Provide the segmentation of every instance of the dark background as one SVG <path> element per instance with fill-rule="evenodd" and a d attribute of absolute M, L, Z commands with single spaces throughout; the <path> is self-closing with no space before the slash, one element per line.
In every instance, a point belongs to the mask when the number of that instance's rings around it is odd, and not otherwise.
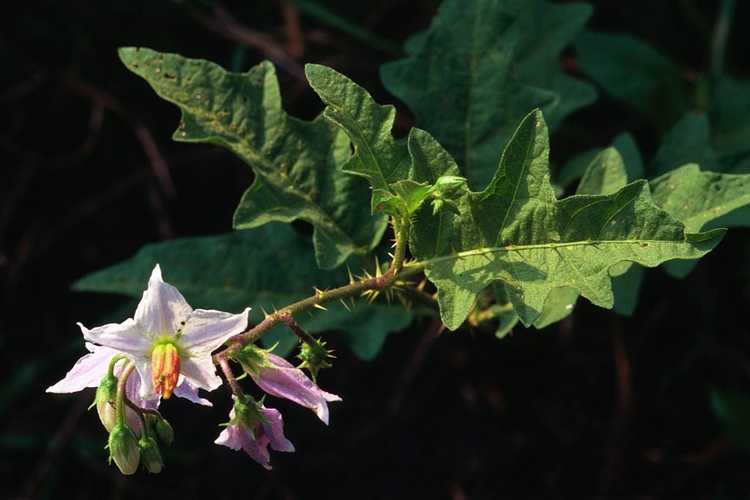
<path fill-rule="evenodd" d="M 378 66 L 399 57 L 404 38 L 428 25 L 438 1 L 392 0 L 361 2 L 317 0 L 335 16 L 320 16 L 282 1 L 213 4 L 134 1 L 20 1 L 0 16 L 0 282 L 0 498 L 379 498 L 412 497 L 460 499 L 535 496 L 637 495 L 643 497 L 748 498 L 750 459 L 727 439 L 708 402 L 711 387 L 750 393 L 750 340 L 745 312 L 750 304 L 749 232 L 734 229 L 684 282 L 657 271 L 648 274 L 637 314 L 627 319 L 582 303 L 572 317 L 542 331 L 518 329 L 501 342 L 489 331 L 463 331 L 434 338 L 435 325 L 419 323 L 389 338 L 379 358 L 368 364 L 342 350 L 334 368 L 322 374 L 321 386 L 345 398 L 332 406 L 332 425 L 327 429 L 307 411 L 281 402 L 288 434 L 299 452 L 273 455 L 274 471 L 265 472 L 245 455 L 212 444 L 230 404 L 223 388 L 212 395 L 215 408 L 197 408 L 182 400 L 168 400 L 162 407 L 177 431 L 177 443 L 165 453 L 167 465 L 162 474 L 124 477 L 106 463 L 105 434 L 94 412 L 85 412 L 94 390 L 67 396 L 44 394 L 85 351 L 75 321 L 97 324 L 123 302 L 116 297 L 69 292 L 72 280 L 126 258 L 147 242 L 230 231 L 232 210 L 251 180 L 250 170 L 228 152 L 214 147 L 173 143 L 170 138 L 178 120 L 178 110 L 155 95 L 145 82 L 128 72 L 116 58 L 116 47 L 135 44 L 214 61 L 239 72 L 267 57 L 277 61 L 286 110 L 297 117 L 312 118 L 323 106 L 298 74 L 303 62 L 316 62 L 335 67 L 372 92 L 378 101 L 398 104 L 379 84 Z M 683 66 L 686 76 L 707 71 L 709 43 L 717 1 L 597 1 L 591 29 L 637 34 Z M 647 159 L 660 139 L 637 115 L 604 95 L 593 105 L 571 116 L 552 140 L 552 158 L 558 162 L 589 147 L 606 145 L 623 129 L 634 134 Z M 749 78 L 750 5 L 739 1 L 727 56 L 730 73 Z M 405 134 L 413 119 L 401 106 L 396 133 Z"/>

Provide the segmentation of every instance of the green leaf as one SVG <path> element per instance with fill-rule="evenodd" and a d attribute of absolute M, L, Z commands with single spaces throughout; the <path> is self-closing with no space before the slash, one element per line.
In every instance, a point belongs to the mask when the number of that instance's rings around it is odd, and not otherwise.
<path fill-rule="evenodd" d="M 348 134 L 355 148 L 355 153 L 349 160 L 344 167 L 347 172 L 366 178 L 372 187 L 382 195 L 391 191 L 390 184 L 407 178 L 411 163 L 406 141 L 396 141 L 390 132 L 395 118 L 395 109 L 392 105 L 381 106 L 374 101 L 368 92 L 345 76 L 328 67 L 308 63 L 304 69 L 311 86 L 327 106 L 324 112 L 324 116 Z M 382 200 L 378 193 L 373 193 L 372 208 L 374 213 Z"/>
<path fill-rule="evenodd" d="M 254 170 L 255 180 L 243 196 L 234 217 L 234 227 L 239 229 L 254 228 L 272 221 L 290 222 L 299 218 L 313 225 L 317 265 L 326 269 L 336 268 L 352 254 L 365 255 L 378 244 L 386 227 L 384 216 L 372 216 L 360 200 L 369 195 L 366 183 L 343 173 L 343 166 L 350 157 L 349 142 L 345 134 L 321 118 L 308 122 L 290 117 L 282 108 L 280 92 L 274 68 L 269 62 L 263 62 L 246 73 L 231 73 L 208 61 L 185 58 L 179 55 L 161 53 L 145 48 L 122 48 L 119 52 L 120 58 L 129 69 L 146 80 L 158 95 L 180 107 L 183 116 L 173 139 L 185 142 L 206 142 L 226 147 L 241 158 Z"/>
<path fill-rule="evenodd" d="M 709 115 L 712 123 L 712 137 L 715 148 L 725 155 L 750 152 L 750 101 L 750 81 L 743 81 L 724 76 L 714 83 L 712 94 L 713 98 Z"/>
<path fill-rule="evenodd" d="M 497 172 L 487 188 L 481 192 L 467 192 L 459 203 L 461 215 L 445 214 L 436 218 L 424 210 L 419 211 L 412 227 L 412 253 L 423 262 L 427 276 L 437 287 L 442 320 L 451 329 L 458 328 L 474 306 L 478 294 L 496 279 L 505 282 L 513 305 L 522 322 L 528 326 L 536 321 L 551 290 L 561 287 L 572 287 L 597 306 L 612 308 L 614 301 L 609 269 L 620 262 L 629 260 L 652 268 L 673 258 L 697 258 L 711 250 L 722 238 L 724 230 L 696 234 L 686 233 L 683 225 L 653 203 L 647 182 L 636 181 L 609 195 L 578 195 L 557 201 L 549 180 L 547 127 L 538 109 L 525 118 L 502 154 Z"/>
<path fill-rule="evenodd" d="M 625 102 L 650 118 L 661 127 L 670 125 L 681 116 L 689 104 L 688 87 L 679 67 L 668 58 L 647 44 L 631 36 L 586 32 L 578 37 L 575 44 L 578 66 L 610 95 Z"/>
<path fill-rule="evenodd" d="M 557 5 L 546 2 L 521 2 L 506 0 L 445 0 L 428 30 L 413 37 L 406 43 L 407 57 L 381 67 L 381 77 L 386 88 L 405 103 L 416 115 L 417 124 L 431 132 L 456 160 L 474 188 L 484 188 L 494 172 L 497 153 L 512 134 L 517 123 L 533 108 L 541 106 L 554 129 L 568 114 L 594 101 L 595 93 L 590 85 L 567 76 L 560 68 L 560 53 L 581 28 L 591 14 L 591 7 L 584 4 Z"/>
<path fill-rule="evenodd" d="M 713 412 L 721 424 L 729 438 L 736 444 L 746 450 L 750 451 L 750 397 L 744 394 L 715 389 L 712 389 L 710 393 L 710 401 Z"/>
<path fill-rule="evenodd" d="M 576 194 L 604 195 L 613 193 L 625 187 L 633 172 L 643 171 L 639 153 L 629 136 L 624 135 L 619 138 L 620 147 L 630 156 L 630 164 L 635 166 L 630 175 L 622 156 L 615 147 L 607 148 L 596 155 L 587 167 L 579 184 Z M 643 268 L 628 261 L 624 261 L 611 267 L 609 273 L 611 277 L 614 297 L 614 309 L 617 313 L 629 316 L 633 313 L 637 304 L 643 273 Z M 576 289 L 565 287 L 552 290 L 548 296 L 541 314 L 533 325 L 538 328 L 542 328 L 560 320 L 571 314 L 579 295 Z"/>
<path fill-rule="evenodd" d="M 750 217 L 746 216 L 750 202 L 750 174 L 725 174 L 701 170 L 697 164 L 688 164 L 659 177 L 651 181 L 654 201 L 674 217 L 683 222 L 687 230 L 693 232 L 718 227 L 720 221 L 732 226 L 750 227 Z M 666 270 L 675 277 L 684 277 L 693 269 L 695 261 L 675 261 L 667 264 Z M 741 212 L 744 217 L 729 218 L 725 217 L 729 214 Z"/>
<path fill-rule="evenodd" d="M 262 310 L 271 311 L 311 295 L 314 287 L 324 289 L 347 283 L 347 273 L 341 270 L 327 271 L 317 268 L 310 242 L 295 233 L 289 226 L 273 223 L 254 230 L 244 230 L 218 236 L 177 239 L 144 246 L 131 258 L 82 278 L 73 285 L 74 290 L 122 294 L 137 298 L 141 296 L 153 266 L 160 262 L 167 281 L 177 287 L 193 307 L 208 308 L 238 312 L 247 306 L 252 306 L 251 321 L 257 322 L 263 318 Z M 297 318 L 301 325 L 313 333 L 332 330 L 347 332 L 342 337 L 360 357 L 370 359 L 387 334 L 408 325 L 412 315 L 403 309 L 359 301 L 350 313 L 340 302 L 327 305 L 327 311 L 317 311 L 313 314 L 301 314 Z M 269 345 L 280 342 L 277 352 L 285 354 L 295 345 L 296 339 L 282 327 L 276 327 L 263 339 Z M 364 335 L 373 339 L 360 339 Z"/>
<path fill-rule="evenodd" d="M 627 262 L 623 262 L 610 268 L 610 276 L 612 276 L 613 291 L 615 299 L 614 308 L 615 312 L 624 316 L 632 316 L 639 302 L 640 292 L 645 273 L 645 269 L 638 265 Z M 674 261 L 669 261 L 664 266 L 668 266 Z"/>
<path fill-rule="evenodd" d="M 613 146 L 604 150 L 592 159 L 591 163 L 585 172 L 580 182 L 576 194 L 589 194 L 593 195 L 602 194 L 610 194 L 616 192 L 627 184 L 628 178 L 623 159 L 619 152 Z"/>
<path fill-rule="evenodd" d="M 717 170 L 716 154 L 711 145 L 709 121 L 704 114 L 688 113 L 665 134 L 652 162 L 651 170 L 654 176 L 663 174 L 688 163 L 699 163 L 704 169 Z"/>
<path fill-rule="evenodd" d="M 622 133 L 615 138 L 611 146 L 619 152 L 624 162 L 624 170 L 628 180 L 632 181 L 643 177 L 644 173 L 642 157 L 636 143 L 630 134 L 626 133 Z M 566 162 L 560 170 L 558 177 L 557 183 L 564 188 L 583 176 L 597 155 L 604 151 L 601 149 L 592 149 L 574 156 Z"/>
<path fill-rule="evenodd" d="M 493 294 L 495 298 L 495 303 L 492 307 L 499 308 L 498 323 L 495 334 L 497 338 L 503 338 L 509 334 L 517 324 L 519 320 L 518 316 L 513 309 L 505 285 L 501 282 L 495 282 L 492 287 Z"/>

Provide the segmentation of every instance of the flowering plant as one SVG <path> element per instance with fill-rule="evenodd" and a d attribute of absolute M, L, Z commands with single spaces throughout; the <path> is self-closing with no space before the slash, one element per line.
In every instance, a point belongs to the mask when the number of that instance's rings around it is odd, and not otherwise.
<path fill-rule="evenodd" d="M 361 358 L 374 358 L 388 333 L 405 327 L 416 315 L 429 315 L 449 330 L 492 324 L 500 338 L 518 324 L 538 329 L 569 316 L 579 298 L 626 315 L 635 307 L 644 269 L 664 264 L 675 277 L 687 274 L 696 261 L 717 246 L 727 230 L 710 226 L 718 217 L 750 204 L 746 183 L 750 175 L 705 171 L 690 163 L 645 180 L 640 158 L 621 143 L 589 155 L 582 167 L 563 169 L 564 180 L 551 181 L 549 134 L 568 113 L 594 99 L 591 86 L 550 69 L 547 90 L 522 80 L 523 64 L 506 53 L 507 38 L 528 20 L 528 10 L 483 12 L 498 33 L 475 33 L 476 38 L 498 36 L 485 46 L 491 57 L 474 57 L 470 67 L 432 83 L 435 65 L 449 67 L 466 52 L 455 49 L 478 2 L 448 0 L 434 23 L 403 59 L 383 67 L 383 83 L 414 110 L 419 125 L 399 140 L 392 135 L 395 108 L 377 103 L 365 89 L 330 67 L 308 64 L 304 75 L 326 108 L 314 121 L 299 120 L 284 112 L 274 66 L 265 61 L 244 73 L 231 73 L 212 63 L 144 48 L 122 48 L 118 54 L 127 68 L 147 81 L 159 96 L 177 105 L 183 114 L 173 138 L 183 142 L 207 142 L 227 148 L 246 162 L 255 176 L 234 213 L 234 234 L 150 244 L 129 260 L 84 278 L 75 285 L 80 290 L 139 294 L 148 271 L 151 275 L 132 319 L 88 329 L 79 323 L 88 352 L 47 392 L 66 393 L 97 386 L 95 407 L 107 432 L 111 459 L 123 474 L 133 474 L 141 464 L 148 472 L 159 473 L 164 465 L 160 447 L 171 444 L 175 432 L 159 410 L 160 401 L 175 396 L 209 406 L 208 393 L 226 384 L 233 398 L 229 419 L 215 443 L 244 452 L 266 469 L 271 468 L 271 451 L 295 451 L 286 436 L 281 411 L 266 405 L 265 397 L 286 399 L 313 411 L 322 422 L 329 424 L 330 404 L 342 399 L 316 385 L 321 371 L 332 367 L 334 355 L 318 334 L 342 329 L 344 342 Z M 509 95 L 498 95 L 489 62 L 511 60 L 515 65 L 500 81 Z M 163 281 L 161 264 L 168 278 L 188 292 L 192 303 L 235 311 L 193 309 L 177 288 Z M 239 367 L 265 395 L 255 398 L 234 373 Z M 288 224 L 297 220 L 312 225 L 312 238 L 299 234 Z M 451 102 L 456 109 L 443 121 L 436 102 Z M 566 184 L 580 178 L 574 194 L 562 197 Z M 299 367 L 284 358 L 298 346 Z M 482 111 L 466 95 L 482 96 Z M 549 98 L 550 93 L 563 96 L 566 107 Z"/>

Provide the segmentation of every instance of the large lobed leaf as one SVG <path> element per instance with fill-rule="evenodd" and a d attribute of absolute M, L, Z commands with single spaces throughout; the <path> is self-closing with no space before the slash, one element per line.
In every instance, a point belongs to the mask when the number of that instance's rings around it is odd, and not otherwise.
<path fill-rule="evenodd" d="M 214 143 L 230 149 L 252 167 L 256 179 L 243 196 L 234 217 L 234 228 L 253 228 L 273 221 L 290 222 L 298 218 L 313 225 L 316 261 L 319 266 L 326 269 L 335 268 L 353 254 L 366 254 L 378 244 L 386 227 L 386 219 L 381 215 L 372 216 L 361 200 L 369 196 L 366 183 L 343 172 L 342 167 L 350 158 L 350 144 L 345 134 L 322 118 L 309 122 L 293 118 L 283 110 L 279 88 L 274 68 L 269 62 L 263 62 L 246 73 L 231 73 L 208 61 L 185 58 L 179 55 L 161 53 L 145 48 L 122 48 L 119 53 L 121 60 L 131 71 L 144 78 L 161 97 L 179 106 L 182 112 L 182 119 L 173 139 L 178 141 Z"/>
<path fill-rule="evenodd" d="M 510 300 L 523 323 L 528 326 L 539 317 L 549 293 L 556 288 L 565 287 L 572 288 L 598 306 L 612 308 L 614 301 L 610 269 L 621 262 L 635 262 L 650 267 L 675 258 L 699 258 L 720 242 L 723 230 L 704 233 L 686 233 L 684 225 L 653 204 L 647 182 L 636 181 L 608 195 L 577 195 L 561 200 L 556 199 L 549 179 L 547 130 L 540 111 L 535 111 L 525 118 L 504 151 L 497 171 L 489 186 L 483 192 L 467 192 L 460 205 L 462 214 L 437 219 L 424 210 L 413 227 L 412 252 L 425 263 L 427 277 L 438 286 L 442 319 L 448 327 L 454 329 L 460 325 L 474 306 L 478 294 L 496 279 L 505 282 Z"/>
<path fill-rule="evenodd" d="M 251 320 L 262 320 L 262 310 L 273 311 L 312 294 L 314 287 L 324 288 L 338 286 L 347 279 L 346 272 L 320 270 L 316 265 L 311 245 L 287 226 L 274 223 L 257 229 L 239 231 L 219 236 L 184 238 L 144 246 L 131 258 L 108 268 L 90 274 L 74 284 L 76 290 L 119 294 L 140 298 L 154 264 L 161 263 L 166 279 L 180 290 L 193 307 L 238 311 L 247 306 L 252 306 Z M 300 315 L 299 322 L 312 333 L 335 330 L 343 332 L 341 337 L 361 358 L 370 359 L 378 352 L 388 333 L 405 328 L 411 320 L 411 314 L 401 308 L 358 301 L 350 312 L 341 304 L 331 304 L 326 311 L 318 311 L 313 315 Z M 263 338 L 270 344 L 280 342 L 278 349 L 283 353 L 291 350 L 296 338 L 280 326 Z"/>
<path fill-rule="evenodd" d="M 407 41 L 407 58 L 383 65 L 381 72 L 383 83 L 389 91 L 406 103 L 416 116 L 417 124 L 431 132 L 455 159 L 473 187 L 483 188 L 494 174 L 497 153 L 511 136 L 517 123 L 532 109 L 540 107 L 554 129 L 569 113 L 594 101 L 595 93 L 590 85 L 570 77 L 561 71 L 559 59 L 562 50 L 582 28 L 591 13 L 591 7 L 585 4 L 554 5 L 547 2 L 503 0 L 445 0 L 428 30 Z"/>

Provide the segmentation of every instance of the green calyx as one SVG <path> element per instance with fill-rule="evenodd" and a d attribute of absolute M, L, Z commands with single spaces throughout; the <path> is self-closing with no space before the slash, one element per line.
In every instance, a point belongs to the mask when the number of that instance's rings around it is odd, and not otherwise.
<path fill-rule="evenodd" d="M 97 389 L 95 399 L 92 406 L 96 406 L 98 415 L 103 425 L 107 431 L 111 431 L 116 422 L 115 402 L 117 391 L 117 378 L 110 373 L 104 376 Z"/>
<path fill-rule="evenodd" d="M 246 373 L 257 375 L 261 367 L 269 366 L 267 355 L 272 349 L 263 349 L 254 344 L 247 344 L 239 351 L 232 355 L 232 359 L 240 363 Z"/>
<path fill-rule="evenodd" d="M 255 438 L 255 430 L 259 424 L 264 423 L 266 420 L 261 410 L 262 406 L 262 400 L 259 402 L 250 396 L 246 395 L 241 398 L 236 398 L 234 404 L 234 416 L 230 424 L 241 425 L 249 431 Z"/>
<path fill-rule="evenodd" d="M 135 473 L 140 462 L 140 450 L 136 436 L 131 429 L 124 424 L 118 423 L 113 426 L 109 436 L 108 445 L 110 456 L 109 458 L 110 464 L 113 460 L 123 475 L 130 475 Z"/>
<path fill-rule="evenodd" d="M 144 435 L 138 442 L 138 447 L 140 451 L 141 458 L 141 462 L 149 473 L 156 474 L 160 473 L 163 467 L 163 459 L 162 459 L 158 444 L 154 438 Z"/>
<path fill-rule="evenodd" d="M 300 351 L 297 356 L 302 362 L 297 368 L 306 368 L 311 374 L 313 381 L 316 381 L 318 372 L 322 369 L 330 368 L 332 365 L 329 360 L 334 357 L 332 355 L 333 351 L 326 349 L 326 343 L 321 339 L 314 339 L 314 343 L 303 342 L 300 348 Z"/>
<path fill-rule="evenodd" d="M 146 424 L 147 434 L 158 437 L 159 441 L 168 446 L 171 446 L 174 441 L 175 435 L 174 430 L 170 423 L 160 415 L 153 413 L 148 413 L 144 415 Z"/>

